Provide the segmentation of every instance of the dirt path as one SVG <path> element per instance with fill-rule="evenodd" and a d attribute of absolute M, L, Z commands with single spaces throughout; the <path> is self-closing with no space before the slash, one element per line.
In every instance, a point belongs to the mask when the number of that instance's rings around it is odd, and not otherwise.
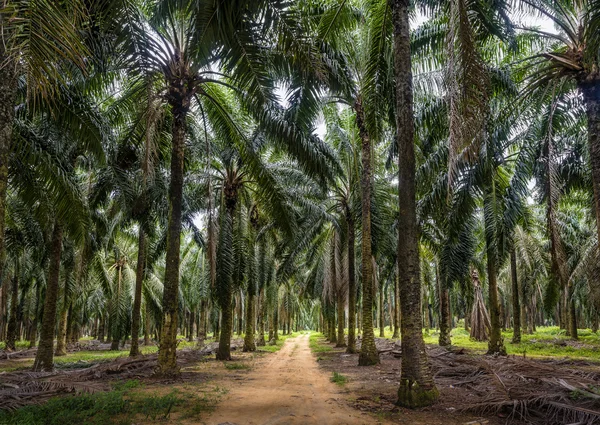
<path fill-rule="evenodd" d="M 250 425 L 285 424 L 314 424 L 359 425 L 380 423 L 368 415 L 357 411 L 346 405 L 336 385 L 329 381 L 329 376 L 319 369 L 317 363 L 310 350 L 308 335 L 303 335 L 286 341 L 281 350 L 257 363 L 257 367 L 247 375 L 248 378 L 237 387 L 232 388 L 228 396 L 208 419 L 205 424 L 216 425 L 221 424 Z"/>

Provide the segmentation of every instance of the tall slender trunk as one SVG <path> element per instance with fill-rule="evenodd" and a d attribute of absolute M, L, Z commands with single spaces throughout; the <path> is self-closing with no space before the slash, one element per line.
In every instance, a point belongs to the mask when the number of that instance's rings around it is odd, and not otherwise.
<path fill-rule="evenodd" d="M 575 301 L 574 294 L 574 286 L 569 284 L 568 289 L 569 293 L 568 308 L 569 313 L 568 316 L 568 324 L 569 332 L 571 339 L 576 340 L 578 339 L 577 320 L 577 314 Z"/>
<path fill-rule="evenodd" d="M 394 309 L 393 313 L 394 315 L 393 319 L 394 325 L 394 330 L 392 338 L 395 339 L 400 339 L 400 315 L 399 282 L 399 277 L 397 271 L 397 266 L 396 271 L 394 278 L 394 286 L 393 290 L 394 304 Z"/>
<path fill-rule="evenodd" d="M 251 352 L 256 350 L 254 330 L 257 278 L 256 259 L 257 261 L 255 237 L 258 226 L 258 218 L 256 209 L 252 208 L 250 215 L 248 230 L 250 235 L 249 247 L 248 268 L 247 278 L 248 284 L 246 301 L 245 334 L 243 348 L 243 352 Z"/>
<path fill-rule="evenodd" d="M 439 346 L 451 346 L 451 331 L 452 327 L 450 307 L 449 288 L 440 287 L 440 327 Z"/>
<path fill-rule="evenodd" d="M 379 313 L 379 338 L 384 338 L 385 336 L 385 292 L 383 289 L 383 282 L 381 288 L 379 288 L 379 309 L 378 307 Z"/>
<path fill-rule="evenodd" d="M 334 239 L 332 257 L 333 278 L 336 297 L 337 317 L 337 324 L 336 347 L 346 347 L 344 335 L 344 318 L 345 294 L 343 290 L 343 283 L 342 285 L 343 278 L 340 270 L 338 270 L 338 247 L 339 235 L 334 231 Z M 333 312 L 334 322 L 335 323 L 336 312 Z"/>
<path fill-rule="evenodd" d="M 345 339 L 344 334 L 344 323 L 345 301 L 344 292 L 340 289 L 338 290 L 337 305 L 337 340 L 336 347 L 346 347 Z"/>
<path fill-rule="evenodd" d="M 221 320 L 219 340 L 219 346 L 216 355 L 217 360 L 231 360 L 230 346 L 233 329 L 234 310 L 233 307 L 233 284 L 231 274 L 222 270 L 223 275 L 218 273 L 217 281 L 218 289 L 218 301 L 221 312 Z M 225 215 L 221 225 L 221 235 L 219 245 L 219 254 L 221 261 L 233 263 L 234 259 L 224 256 L 231 256 L 233 240 L 235 210 L 237 203 L 237 188 L 231 186 L 226 184 L 225 190 Z"/>
<path fill-rule="evenodd" d="M 513 247 L 510 254 L 510 266 L 512 285 L 512 293 L 513 315 L 513 336 L 512 343 L 521 343 L 521 309 L 519 297 L 519 287 L 517 273 L 517 269 L 516 254 Z"/>
<path fill-rule="evenodd" d="M 396 134 L 398 147 L 399 185 L 398 189 L 399 199 L 398 233 L 398 272 L 400 280 L 402 352 L 403 360 L 401 366 L 401 380 L 398 392 L 398 405 L 414 408 L 430 405 L 438 399 L 438 391 L 434 383 L 429 366 L 422 333 L 420 267 L 418 244 L 418 232 L 416 212 L 413 101 L 409 23 L 409 0 L 392 0 L 394 32 L 394 66 L 396 79 Z"/>
<path fill-rule="evenodd" d="M 439 342 L 440 346 L 446 347 L 451 345 L 451 327 L 450 307 L 449 290 L 443 279 L 441 278 L 441 274 L 439 269 L 439 265 L 436 265 L 436 279 L 438 286 L 438 290 L 440 309 L 440 316 L 439 325 L 440 329 Z"/>
<path fill-rule="evenodd" d="M 67 354 L 66 347 L 67 339 L 68 321 L 69 303 L 67 283 L 67 279 L 65 279 L 65 284 L 63 290 L 63 304 L 61 308 L 60 314 L 59 323 L 57 334 L 57 342 L 55 352 L 55 356 L 64 356 Z"/>
<path fill-rule="evenodd" d="M 371 197 L 372 175 L 371 153 L 372 149 L 371 140 L 366 129 L 365 118 L 362 101 L 359 97 L 355 102 L 354 107 L 357 125 L 361 139 L 362 172 L 361 179 L 362 240 L 361 252 L 362 256 L 362 325 L 363 335 L 358 365 L 363 366 L 374 365 L 380 363 L 378 352 L 375 344 L 373 324 L 373 285 L 374 279 L 373 272 L 371 229 Z"/>
<path fill-rule="evenodd" d="M 18 267 L 15 267 L 15 271 L 11 279 L 11 305 L 8 323 L 7 330 L 6 346 L 7 350 L 15 350 L 18 330 L 17 316 L 18 310 L 18 301 L 19 279 Z M 18 259 L 14 262 L 17 263 Z"/>
<path fill-rule="evenodd" d="M 146 346 L 150 345 L 151 324 L 150 309 L 149 305 L 147 304 L 146 303 L 145 309 L 144 320 L 145 324 L 144 329 L 144 345 Z"/>
<path fill-rule="evenodd" d="M 172 131 L 172 143 L 169 194 L 169 210 L 166 252 L 166 261 L 163 296 L 163 312 L 158 360 L 158 374 L 165 376 L 179 376 L 179 370 L 176 359 L 178 316 L 179 272 L 180 262 L 180 243 L 182 224 L 182 209 L 186 123 L 186 119 L 193 93 L 192 89 L 188 86 L 190 79 L 181 76 L 172 80 L 169 89 L 169 103 L 173 114 Z M 175 61 L 181 61 L 180 52 L 176 52 Z M 186 74 L 185 70 L 181 69 L 182 74 Z"/>
<path fill-rule="evenodd" d="M 497 251 L 495 245 L 495 241 L 492 240 L 492 235 L 486 233 L 486 259 L 487 261 L 489 313 L 490 317 L 490 338 L 488 344 L 488 354 L 498 354 L 505 355 L 506 351 L 501 333 L 500 310 L 497 279 L 497 269 L 496 265 L 497 257 Z M 484 209 L 492 211 L 493 207 L 488 204 L 493 201 L 496 195 L 494 192 L 493 182 L 484 197 Z M 485 228 L 493 228 L 492 224 L 486 223 Z M 484 214 L 486 220 L 490 214 Z"/>
<path fill-rule="evenodd" d="M 257 318 L 258 324 L 258 338 L 256 344 L 258 346 L 265 346 L 266 344 L 264 335 L 265 331 L 264 320 L 264 314 L 265 306 L 266 302 L 264 298 L 265 297 L 264 288 L 262 288 L 259 294 L 258 299 L 258 320 Z"/>
<path fill-rule="evenodd" d="M 275 302 L 275 307 L 273 315 L 273 340 L 276 341 L 279 339 L 278 336 L 279 327 L 278 300 L 278 299 L 276 295 Z"/>
<path fill-rule="evenodd" d="M 140 222 L 138 232 L 138 248 L 136 270 L 136 275 L 134 299 L 132 314 L 131 339 L 131 344 L 129 356 L 134 357 L 140 355 L 139 344 L 139 335 L 141 319 L 141 311 L 142 291 L 144 276 L 146 252 L 146 235 Z"/>
<path fill-rule="evenodd" d="M 348 340 L 346 352 L 351 354 L 356 353 L 356 292 L 355 269 L 355 225 L 353 216 L 349 208 L 346 208 L 346 212 L 348 247 L 348 281 L 349 285 L 348 290 Z"/>
<path fill-rule="evenodd" d="M 51 242 L 49 267 L 42 322 L 39 345 L 35 360 L 33 366 L 33 371 L 49 371 L 53 370 L 53 346 L 55 325 L 59 282 L 61 256 L 62 250 L 62 226 L 56 221 L 54 225 Z"/>
<path fill-rule="evenodd" d="M 41 292 L 41 285 L 36 281 L 36 295 L 34 311 L 34 315 L 32 321 L 32 326 L 31 330 L 29 348 L 35 348 L 37 341 L 38 326 L 39 316 L 40 302 Z"/>

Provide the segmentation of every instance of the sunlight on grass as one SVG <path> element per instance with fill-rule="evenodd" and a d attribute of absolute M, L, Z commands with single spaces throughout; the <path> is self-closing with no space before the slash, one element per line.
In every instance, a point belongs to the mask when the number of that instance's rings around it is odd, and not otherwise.
<path fill-rule="evenodd" d="M 275 345 L 271 345 L 267 344 L 267 346 L 257 347 L 257 351 L 262 352 L 276 352 L 280 350 L 287 339 L 296 337 L 305 333 L 303 330 L 299 332 L 293 332 L 289 335 L 279 335 Z M 267 336 L 265 333 L 265 340 L 267 340 Z"/>
<path fill-rule="evenodd" d="M 318 353 L 329 352 L 333 351 L 333 348 L 327 345 L 321 343 L 325 343 L 325 337 L 322 333 L 312 332 L 309 337 L 309 344 L 310 348 L 313 353 Z"/>

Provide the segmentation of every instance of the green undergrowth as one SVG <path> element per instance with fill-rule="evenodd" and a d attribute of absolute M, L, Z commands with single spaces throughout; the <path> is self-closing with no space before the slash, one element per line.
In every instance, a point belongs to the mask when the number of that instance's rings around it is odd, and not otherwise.
<path fill-rule="evenodd" d="M 312 332 L 309 337 L 309 344 L 310 348 L 313 353 L 319 353 L 330 352 L 334 349 L 330 346 L 325 344 L 325 337 L 322 333 Z"/>
<path fill-rule="evenodd" d="M 129 348 L 126 349 L 114 350 L 83 350 L 70 352 L 64 356 L 55 356 L 54 361 L 56 369 L 69 369 L 89 367 L 91 364 L 104 361 L 110 361 L 122 357 L 129 357 Z M 0 372 L 6 372 L 30 368 L 33 365 L 34 357 L 22 359 L 17 364 L 13 363 L 2 364 L 0 361 Z M 197 341 L 189 342 L 180 335 L 178 343 L 178 349 L 197 348 Z M 154 345 L 147 346 L 141 345 L 140 350 L 142 354 L 152 354 L 158 352 L 158 347 Z M 28 348 L 29 342 L 24 340 L 16 342 L 17 350 Z M 82 337 L 79 342 L 90 341 L 92 337 Z M 215 341 L 211 338 L 204 340 L 206 345 Z M 4 343 L 0 343 L 0 349 L 4 348 Z"/>
<path fill-rule="evenodd" d="M 194 388 L 175 388 L 164 394 L 159 394 L 144 387 L 139 381 L 133 380 L 115 385 L 112 391 L 107 392 L 54 398 L 43 404 L 24 407 L 11 412 L 0 411 L 0 425 L 74 425 L 85 424 L 128 425 L 141 422 L 161 422 L 175 416 L 179 419 L 200 419 L 201 415 L 212 410 L 216 404 L 222 392 L 218 387 L 205 392 L 201 392 Z"/>
<path fill-rule="evenodd" d="M 274 345 L 267 344 L 266 346 L 258 347 L 257 351 L 262 352 L 271 352 L 271 353 L 279 351 L 282 347 L 284 343 L 287 339 L 296 337 L 301 335 L 305 333 L 303 330 L 298 332 L 293 332 L 289 335 L 285 335 L 279 334 L 277 340 Z M 267 335 L 265 335 L 265 340 L 267 340 Z"/>
<path fill-rule="evenodd" d="M 252 367 L 248 364 L 240 363 L 232 362 L 234 363 L 224 362 L 224 367 L 229 370 L 248 370 Z"/>
<path fill-rule="evenodd" d="M 513 330 L 502 332 L 508 355 L 517 355 L 538 358 L 567 357 L 577 359 L 600 361 L 600 337 L 587 329 L 580 329 L 578 333 L 579 337 L 578 341 L 574 341 L 557 327 L 538 327 L 536 332 L 532 334 L 522 333 L 520 344 L 512 344 Z M 480 354 L 487 352 L 487 342 L 474 341 L 470 338 L 469 333 L 462 328 L 454 328 L 451 333 L 452 345 L 461 348 L 466 348 Z M 435 330 L 424 335 L 425 342 L 429 344 L 437 344 L 439 335 Z"/>
<path fill-rule="evenodd" d="M 331 382 L 335 383 L 340 386 L 342 386 L 347 382 L 348 378 L 345 376 L 339 373 L 334 371 L 332 374 L 332 377 L 330 378 Z"/>
<path fill-rule="evenodd" d="M 508 354 L 536 358 L 568 358 L 579 360 L 600 361 L 600 333 L 594 333 L 589 329 L 578 329 L 578 341 L 573 341 L 570 337 L 565 335 L 565 331 L 556 326 L 538 327 L 533 335 L 522 332 L 521 343 L 517 344 L 512 344 L 513 331 L 509 330 L 502 332 Z M 464 322 L 460 321 L 457 328 L 453 329 L 451 334 L 452 344 L 455 348 L 465 348 L 477 354 L 486 354 L 489 343 L 476 341 L 471 339 L 468 332 L 464 330 Z M 310 337 L 310 345 L 313 353 L 328 352 L 334 350 L 331 346 L 327 345 L 323 334 L 313 332 Z M 423 331 L 424 339 L 427 344 L 438 345 L 439 331 L 431 329 Z M 393 328 L 385 327 L 385 338 L 392 339 Z M 379 337 L 379 329 L 375 328 L 375 336 Z"/>

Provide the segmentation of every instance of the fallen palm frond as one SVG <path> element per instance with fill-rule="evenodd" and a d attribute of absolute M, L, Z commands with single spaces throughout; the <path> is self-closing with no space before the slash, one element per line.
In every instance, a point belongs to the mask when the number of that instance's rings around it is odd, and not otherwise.
<path fill-rule="evenodd" d="M 43 403 L 50 398 L 71 393 L 91 393 L 110 390 L 109 382 L 116 378 L 120 380 L 149 377 L 153 375 L 157 366 L 157 354 L 152 354 L 136 357 L 122 357 L 108 361 L 99 362 L 83 369 L 64 369 L 48 372 L 17 371 L 0 373 L 0 410 L 13 410 L 27 405 Z M 218 347 L 218 343 L 214 342 L 199 349 L 185 349 L 178 351 L 178 364 L 182 366 L 200 360 L 204 357 L 214 353 Z M 241 339 L 232 340 L 231 350 L 241 349 L 243 343 Z M 29 350 L 22 350 L 24 356 L 30 356 Z M 10 358 L 15 354 L 20 352 L 13 352 Z"/>

